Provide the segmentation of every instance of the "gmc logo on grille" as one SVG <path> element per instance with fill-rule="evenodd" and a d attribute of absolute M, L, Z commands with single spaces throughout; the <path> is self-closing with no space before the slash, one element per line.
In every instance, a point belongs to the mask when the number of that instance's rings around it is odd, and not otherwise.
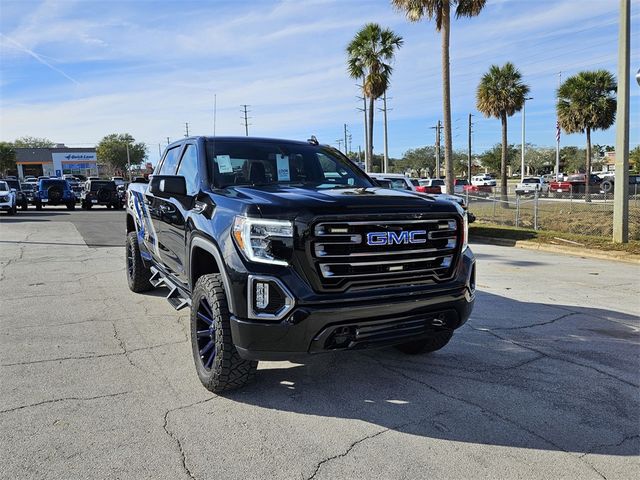
<path fill-rule="evenodd" d="M 420 235 L 426 235 L 426 230 L 413 230 L 415 231 L 385 232 L 371 232 L 367 234 L 367 244 L 372 246 L 376 245 L 413 244 L 419 244 L 426 243 L 426 238 L 416 238 Z"/>

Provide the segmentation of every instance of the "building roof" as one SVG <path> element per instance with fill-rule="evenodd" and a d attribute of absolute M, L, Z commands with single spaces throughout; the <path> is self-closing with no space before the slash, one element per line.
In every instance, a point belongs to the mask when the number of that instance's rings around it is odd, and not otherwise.
<path fill-rule="evenodd" d="M 86 147 L 82 148 L 72 147 L 54 147 L 50 148 L 15 148 L 16 156 L 16 163 L 26 163 L 30 162 L 37 163 L 45 163 L 52 162 L 52 153 L 94 152 L 96 151 L 96 147 Z"/>

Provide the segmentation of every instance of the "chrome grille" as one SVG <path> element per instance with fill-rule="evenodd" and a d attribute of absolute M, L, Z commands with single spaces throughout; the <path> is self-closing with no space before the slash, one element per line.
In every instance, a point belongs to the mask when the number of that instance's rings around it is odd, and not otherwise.
<path fill-rule="evenodd" d="M 439 218 L 435 219 L 380 219 L 361 221 L 323 221 L 314 225 L 310 246 L 312 258 L 323 287 L 333 287 L 338 288 L 355 284 L 405 283 L 425 279 L 442 280 L 451 276 L 457 253 L 461 231 L 457 220 L 452 218 Z"/>

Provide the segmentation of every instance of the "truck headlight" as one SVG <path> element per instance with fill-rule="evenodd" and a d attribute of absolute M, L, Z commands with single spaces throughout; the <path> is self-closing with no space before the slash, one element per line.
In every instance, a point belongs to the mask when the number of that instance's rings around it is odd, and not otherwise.
<path fill-rule="evenodd" d="M 465 210 L 463 217 L 463 233 L 462 252 L 463 252 L 468 248 L 469 226 L 468 218 L 468 214 Z"/>
<path fill-rule="evenodd" d="M 293 225 L 291 221 L 281 220 L 274 220 L 236 216 L 234 222 L 233 237 L 237 245 L 249 261 L 279 265 L 288 265 L 288 259 L 291 255 L 293 244 Z"/>

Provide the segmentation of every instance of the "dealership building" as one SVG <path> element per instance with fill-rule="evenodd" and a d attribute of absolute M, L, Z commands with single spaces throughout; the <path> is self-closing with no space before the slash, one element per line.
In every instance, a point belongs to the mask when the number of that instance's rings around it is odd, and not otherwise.
<path fill-rule="evenodd" d="M 96 148 L 71 148 L 67 147 L 62 144 L 59 144 L 54 147 L 48 148 L 15 148 L 16 155 L 17 173 L 20 178 L 27 176 L 44 176 L 59 177 L 65 174 L 82 175 L 86 177 L 98 175 Z"/>

